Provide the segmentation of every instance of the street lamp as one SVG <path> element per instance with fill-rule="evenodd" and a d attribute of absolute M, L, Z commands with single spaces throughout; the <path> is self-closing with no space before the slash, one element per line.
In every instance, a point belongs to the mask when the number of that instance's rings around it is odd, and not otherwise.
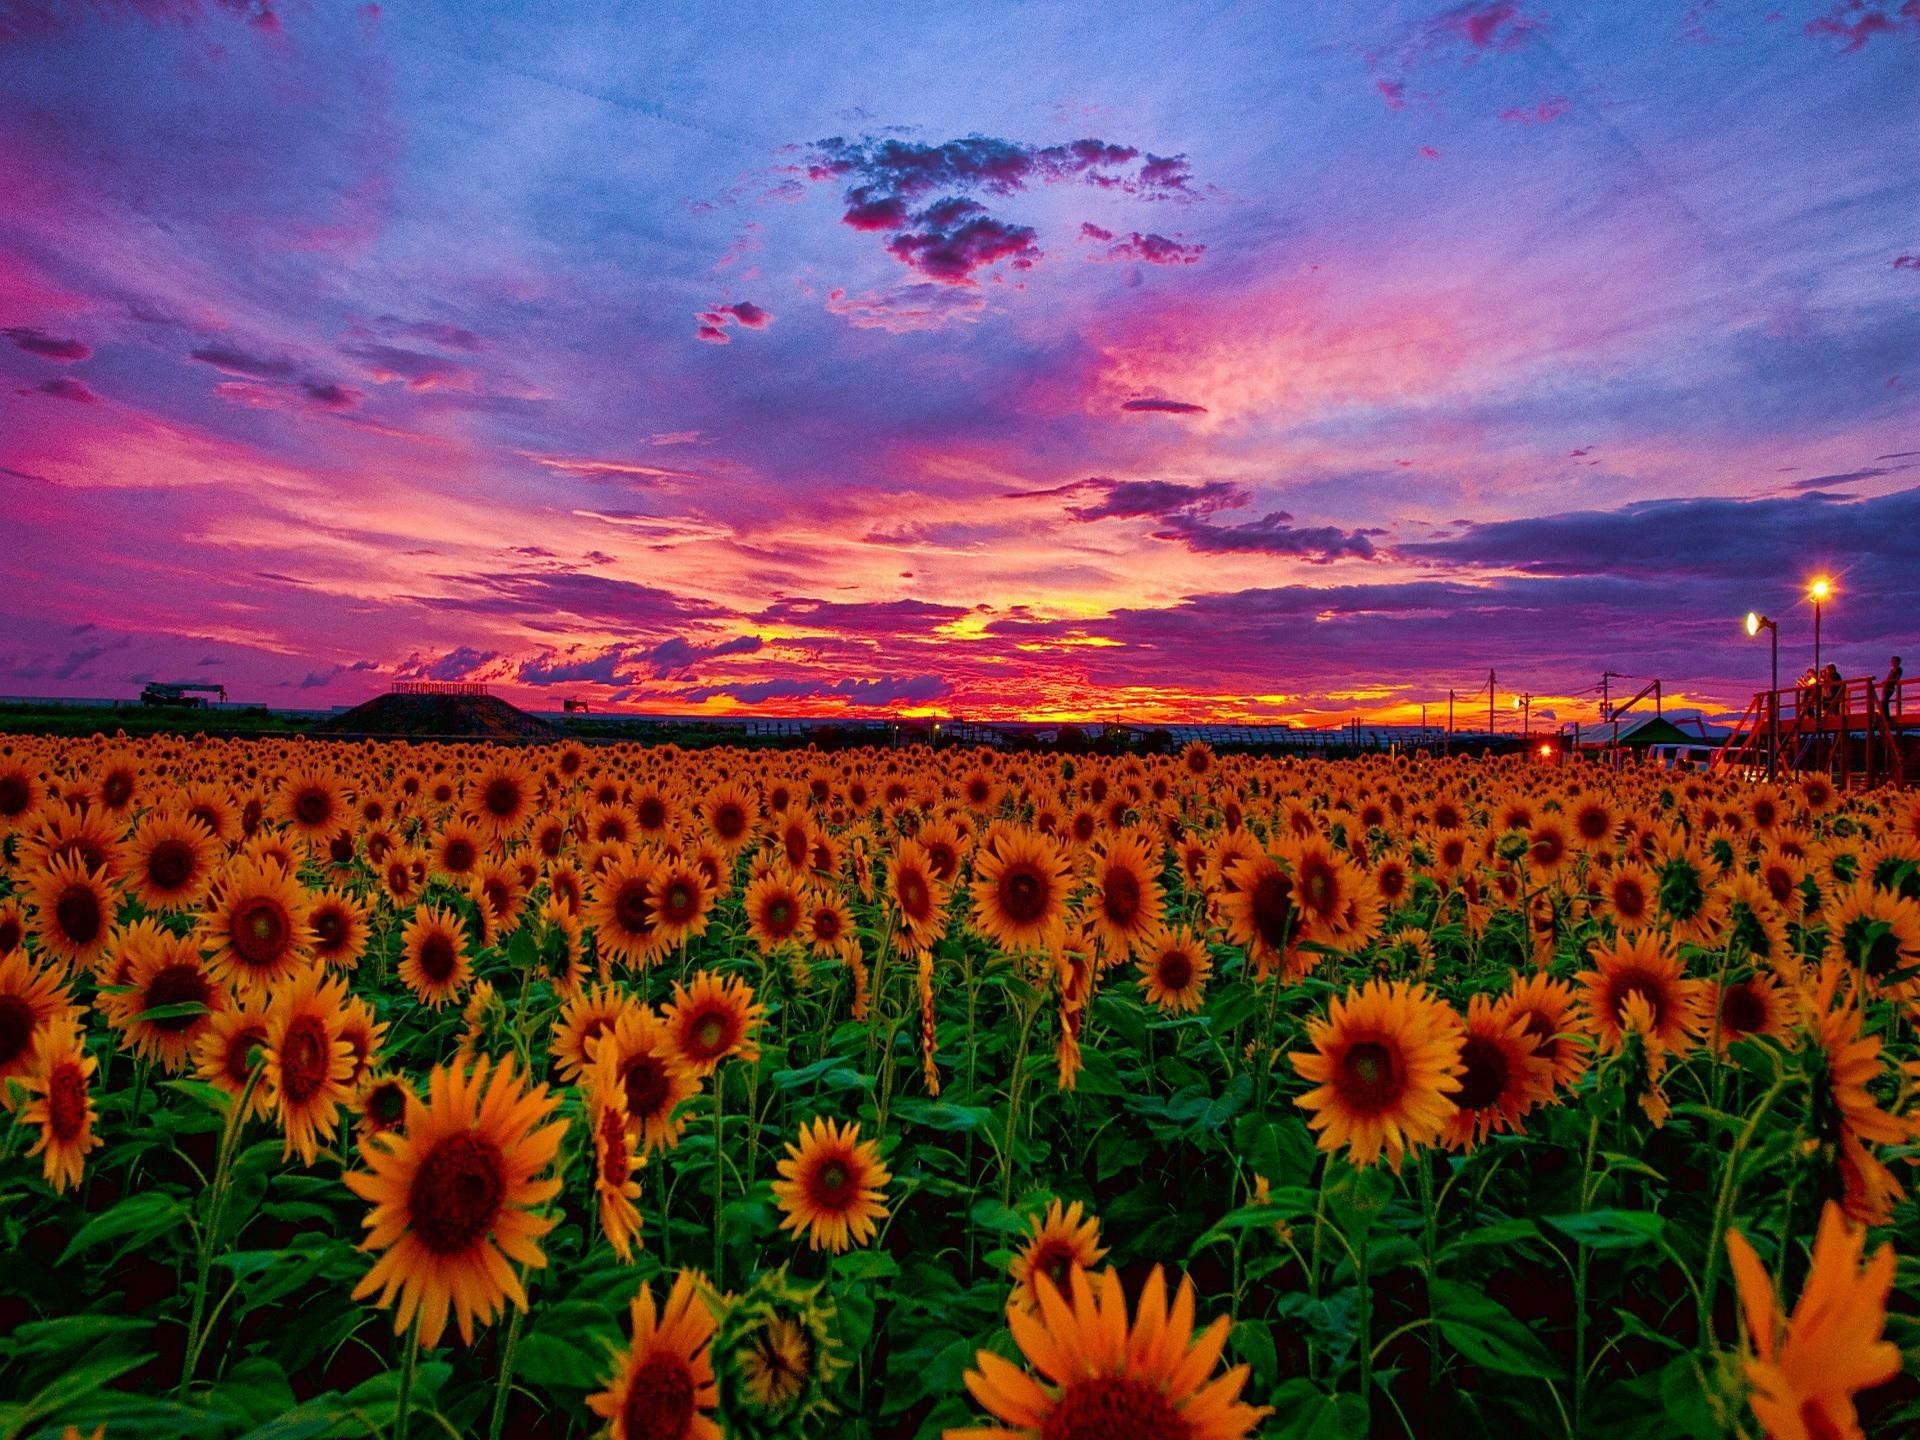
<path fill-rule="evenodd" d="M 1764 628 L 1770 633 L 1770 664 L 1768 776 L 1771 780 L 1776 774 L 1778 743 L 1778 715 L 1779 695 L 1778 672 L 1778 627 L 1775 621 L 1751 610 L 1745 618 L 1745 632 L 1752 639 Z M 1825 582 L 1819 582 L 1823 590 Z"/>
<path fill-rule="evenodd" d="M 1823 603 L 1834 593 L 1830 580 L 1824 576 L 1815 578 L 1809 585 L 1808 592 L 1814 608 L 1814 668 L 1817 676 L 1820 672 L 1821 648 L 1821 624 Z"/>

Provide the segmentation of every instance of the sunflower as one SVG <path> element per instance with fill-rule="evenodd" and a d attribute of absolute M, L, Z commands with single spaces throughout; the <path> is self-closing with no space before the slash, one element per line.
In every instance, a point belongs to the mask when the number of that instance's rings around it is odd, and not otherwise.
<path fill-rule="evenodd" d="M 587 1406 L 609 1422 L 608 1440 L 722 1440 L 722 1432 L 711 1416 L 718 1398 L 709 1347 L 717 1323 L 693 1273 L 682 1270 L 674 1280 L 665 1304 L 657 1310 L 650 1285 L 643 1285 L 631 1303 L 632 1342 L 624 1352 L 614 1352 L 616 1369 L 605 1390 L 588 1397 Z"/>
<path fill-rule="evenodd" d="M 345 889 L 329 888 L 314 896 L 308 920 L 314 934 L 313 954 L 316 959 L 331 969 L 349 971 L 355 969 L 367 946 L 369 935 L 367 903 Z"/>
<path fill-rule="evenodd" d="M 194 1057 L 196 1076 L 237 1100 L 253 1085 L 244 1120 L 267 1114 L 272 1107 L 272 1099 L 255 1073 L 263 1068 L 254 1058 L 263 1056 L 268 1040 L 268 998 L 264 993 L 241 998 L 234 1006 L 215 1013 L 197 1045 Z"/>
<path fill-rule="evenodd" d="M 20 829 L 26 828 L 45 797 L 45 787 L 36 768 L 20 758 L 0 760 L 0 840 Z"/>
<path fill-rule="evenodd" d="M 120 749 L 99 759 L 96 764 L 92 798 L 106 815 L 120 821 L 130 818 L 140 800 L 141 768 L 139 759 L 130 751 Z"/>
<path fill-rule="evenodd" d="M 813 954 L 820 956 L 846 956 L 858 953 L 858 941 L 851 912 L 844 897 L 836 890 L 811 893 L 801 930 Z"/>
<path fill-rule="evenodd" d="M 1010 951 L 1056 951 L 1062 942 L 1071 887 L 1068 858 L 1052 839 L 1030 830 L 1012 831 L 998 848 L 983 845 L 975 856 L 975 878 L 971 887 L 975 925 L 980 933 Z"/>
<path fill-rule="evenodd" d="M 1747 1400 L 1766 1435 L 1776 1440 L 1864 1440 L 1854 1402 L 1855 1394 L 1890 1381 L 1901 1371 L 1901 1352 L 1884 1337 L 1887 1303 L 1895 1279 L 1896 1259 L 1891 1244 L 1885 1244 L 1862 1266 L 1867 1231 L 1850 1223 L 1830 1201 L 1824 1208 L 1813 1248 L 1811 1268 L 1791 1316 L 1782 1321 L 1772 1281 L 1749 1242 L 1735 1229 L 1725 1239 L 1743 1310 L 1751 1353 L 1742 1364 L 1750 1387 Z"/>
<path fill-rule="evenodd" d="M 852 1243 L 864 1245 L 876 1234 L 875 1222 L 888 1216 L 883 1193 L 892 1176 L 878 1155 L 878 1141 L 860 1141 L 858 1123 L 842 1125 L 818 1117 L 810 1126 L 803 1125 L 798 1144 L 787 1145 L 788 1156 L 776 1166 L 782 1178 L 771 1187 L 785 1216 L 779 1228 L 807 1233 L 810 1249 L 828 1248 L 840 1254 Z"/>
<path fill-rule="evenodd" d="M 127 969 L 124 991 L 102 994 L 99 1002 L 110 1024 L 126 1036 L 137 1057 L 157 1063 L 170 1075 L 184 1070 L 201 1038 L 211 1029 L 213 1017 L 231 1004 L 226 990 L 209 971 L 193 938 L 174 935 L 151 921 L 142 920 L 122 931 L 119 947 Z"/>
<path fill-rule="evenodd" d="M 674 1047 L 666 1026 L 651 1006 L 629 1001 L 589 1046 L 597 1066 L 611 1065 L 614 1079 L 621 1087 L 626 1124 L 641 1141 L 644 1153 L 677 1147 L 685 1121 L 675 1115 L 680 1104 L 700 1092 L 701 1082 Z"/>
<path fill-rule="evenodd" d="M 1920 904 L 1874 887 L 1867 881 L 1857 881 L 1842 891 L 1826 912 L 1826 957 L 1853 967 L 1877 990 L 1895 974 L 1920 963 Z"/>
<path fill-rule="evenodd" d="M 1201 1008 L 1206 985 L 1212 973 L 1212 961 L 1206 946 L 1184 925 L 1169 931 L 1163 930 L 1141 948 L 1138 964 L 1142 988 L 1149 1003 L 1169 1014 L 1195 1013 Z"/>
<path fill-rule="evenodd" d="M 20 1111 L 21 1122 L 40 1126 L 40 1137 L 26 1155 L 43 1157 L 43 1175 L 58 1194 L 81 1183 L 86 1155 L 103 1143 L 93 1132 L 94 1109 L 89 1083 L 99 1063 L 86 1049 L 83 1034 L 75 1020 L 67 1015 L 51 1022 L 37 1034 L 31 1063 L 25 1075 L 26 1090 L 34 1097 Z"/>
<path fill-rule="evenodd" d="M 1715 883 L 1720 869 L 1700 848 L 1674 840 L 1668 844 L 1654 865 L 1660 914 L 1669 924 L 1675 941 L 1709 944 L 1719 928 L 1726 906 L 1726 897 Z"/>
<path fill-rule="evenodd" d="M 764 954 L 771 955 L 783 946 L 800 941 L 809 903 L 805 889 L 794 882 L 787 870 L 777 863 L 749 884 L 743 899 L 749 934 Z"/>
<path fill-rule="evenodd" d="M 462 885 L 479 864 L 485 853 L 481 835 L 473 823 L 456 818 L 447 821 L 433 838 L 429 854 L 429 864 L 435 877 Z"/>
<path fill-rule="evenodd" d="M 481 943 L 483 947 L 491 946 L 518 930 L 530 883 L 524 882 L 518 866 L 491 859 L 481 862 L 468 879 L 468 893 L 474 902 L 483 932 Z"/>
<path fill-rule="evenodd" d="M 292 771 L 283 777 L 275 801 L 276 818 L 284 822 L 293 833 L 314 849 L 324 850 L 335 837 L 352 826 L 352 815 L 338 777 L 326 769 L 315 766 Z"/>
<path fill-rule="evenodd" d="M 372 1205 L 363 1250 L 384 1252 L 353 1292 L 356 1300 L 378 1293 L 377 1308 L 388 1308 L 398 1295 L 394 1332 L 404 1335 L 418 1317 L 420 1341 L 429 1348 L 440 1341 L 451 1309 L 464 1343 L 471 1345 L 475 1320 L 492 1321 L 509 1301 L 526 1310 L 526 1292 L 511 1266 L 544 1267 L 546 1257 L 535 1242 L 557 1222 L 533 1211 L 560 1192 L 558 1178 L 535 1179 L 555 1160 L 566 1132 L 565 1121 L 548 1123 L 557 1103 L 543 1086 L 523 1087 L 509 1058 L 491 1070 L 483 1057 L 469 1072 L 442 1065 L 431 1072 L 427 1102 L 409 1093 L 403 1127 L 371 1138 L 363 1153 L 368 1169 L 344 1176 L 348 1187 Z"/>
<path fill-rule="evenodd" d="M 465 930 L 457 912 L 424 904 L 418 909 L 402 935 L 402 958 L 395 972 L 421 1002 L 436 1010 L 458 997 L 472 975 L 472 963 L 468 953 Z"/>
<path fill-rule="evenodd" d="M 1829 960 L 1824 966 L 1812 993 L 1806 997 L 1806 1021 L 1814 1042 L 1810 1048 L 1815 1066 L 1813 1114 L 1816 1138 L 1834 1148 L 1844 1187 L 1843 1204 L 1850 1218 L 1871 1224 L 1888 1224 L 1893 1203 L 1905 1193 L 1886 1166 L 1867 1147 L 1868 1142 L 1898 1144 L 1910 1137 L 1909 1123 L 1883 1109 L 1870 1088 L 1883 1077 L 1882 1039 L 1862 1034 L 1864 1014 L 1857 986 L 1843 996 L 1840 989 L 1851 973 Z"/>
<path fill-rule="evenodd" d="M 957 879 L 966 853 L 967 837 L 955 820 L 948 817 L 922 825 L 915 834 L 914 839 L 925 848 L 934 876 L 944 884 L 951 884 Z"/>
<path fill-rule="evenodd" d="M 730 859 L 736 856 L 751 843 L 759 819 L 758 804 L 748 789 L 737 782 L 730 781 L 710 791 L 699 809 L 716 842 Z"/>
<path fill-rule="evenodd" d="M 655 922 L 655 910 L 651 893 L 659 865 L 649 851 L 622 850 L 616 853 L 598 875 L 584 918 L 594 926 L 597 949 L 603 960 L 614 959 L 635 968 L 644 968 L 664 948 L 665 940 Z"/>
<path fill-rule="evenodd" d="M 1079 1200 L 1064 1208 L 1060 1200 L 1053 1199 L 1043 1216 L 1029 1216 L 1029 1233 L 1009 1264 L 1009 1272 L 1015 1288 L 1015 1300 L 1031 1313 L 1040 1309 L 1039 1282 L 1045 1278 L 1060 1293 L 1069 1293 L 1073 1272 L 1091 1270 L 1108 1252 L 1100 1243 L 1100 1225 L 1097 1216 L 1087 1215 Z"/>
<path fill-rule="evenodd" d="M 1764 971 L 1757 971 L 1745 978 L 1720 985 L 1710 981 L 1708 990 L 1712 1032 L 1717 1049 L 1722 1053 L 1734 1042 L 1756 1036 L 1780 1039 L 1787 1034 L 1786 1004 L 1772 976 Z"/>
<path fill-rule="evenodd" d="M 1652 871 L 1639 863 L 1624 863 L 1614 868 L 1602 882 L 1599 910 L 1611 916 L 1617 929 L 1624 933 L 1636 931 L 1652 923 L 1658 894 L 1658 884 Z"/>
<path fill-rule="evenodd" d="M 1011 1305 L 1006 1318 L 1014 1341 L 1033 1371 L 1024 1370 L 990 1350 L 980 1349 L 964 1383 L 977 1401 L 1001 1426 L 947 1429 L 946 1440 L 1245 1440 L 1270 1412 L 1239 1401 L 1251 1372 L 1244 1364 L 1214 1375 L 1233 1321 L 1221 1315 L 1197 1337 L 1193 1334 L 1195 1295 L 1191 1281 L 1184 1278 L 1169 1309 L 1164 1271 L 1156 1265 L 1147 1278 L 1130 1325 L 1121 1280 L 1111 1269 L 1094 1276 L 1077 1269 L 1070 1276 L 1070 1301 L 1043 1276 L 1035 1314 Z"/>
<path fill-rule="evenodd" d="M 1568 983 L 1537 971 L 1524 977 L 1516 976 L 1511 989 L 1501 1002 L 1510 1015 L 1523 1021 L 1535 1044 L 1534 1054 L 1548 1064 L 1552 1084 L 1558 1088 L 1570 1088 L 1588 1068 L 1588 1051 L 1579 1038 L 1578 1026 L 1574 1023 L 1575 993 Z"/>
<path fill-rule="evenodd" d="M 1702 982 L 1685 978 L 1683 962 L 1670 942 L 1647 930 L 1606 942 L 1596 942 L 1589 955 L 1595 967 L 1576 976 L 1583 986 L 1582 998 L 1590 1027 L 1603 1051 L 1616 1051 L 1624 1044 L 1623 1007 L 1630 996 L 1638 996 L 1646 1003 L 1653 1028 L 1652 1035 L 1669 1054 L 1681 1055 L 1691 1048 L 1694 1034 L 1701 1028 Z"/>
<path fill-rule="evenodd" d="M 1159 855 L 1150 851 L 1145 839 L 1131 832 L 1116 838 L 1094 862 L 1090 876 L 1093 894 L 1090 913 L 1095 932 L 1115 959 L 1131 954 L 1141 954 L 1161 925 L 1164 912 L 1163 889 L 1157 875 Z"/>
<path fill-rule="evenodd" d="M 752 1036 L 764 1017 L 764 1008 L 755 1002 L 752 987 L 738 976 L 719 977 L 704 969 L 695 974 L 691 988 L 676 980 L 673 999 L 664 1016 L 673 1046 L 697 1076 L 713 1075 L 722 1060 L 735 1057 L 749 1063 L 757 1062 L 761 1051 Z"/>
<path fill-rule="evenodd" d="M 586 1114 L 591 1135 L 594 1190 L 601 1230 L 620 1259 L 629 1263 L 642 1226 L 635 1203 L 642 1191 L 634 1176 L 645 1160 L 635 1149 L 629 1126 L 625 1089 L 617 1064 L 617 1055 L 603 1045 L 599 1062 L 593 1067 L 586 1100 Z"/>
<path fill-rule="evenodd" d="M 311 960 L 313 933 L 309 922 L 310 902 L 305 890 L 285 870 L 269 862 L 241 859 L 229 866 L 218 879 L 199 921 L 199 942 L 210 953 L 213 970 L 239 994 L 259 993 L 292 975 Z"/>
<path fill-rule="evenodd" d="M 593 1061 L 595 1047 L 602 1036 L 613 1028 L 624 1012 L 637 1004 L 609 983 L 583 990 L 564 1003 L 551 1029 L 550 1051 L 561 1079 L 569 1084 L 575 1082 Z"/>
<path fill-rule="evenodd" d="M 703 870 L 693 860 L 673 859 L 662 864 L 655 876 L 650 897 L 655 928 L 666 945 L 677 947 L 706 932 L 715 897 Z"/>
<path fill-rule="evenodd" d="M 369 1076 L 361 1090 L 355 1108 L 358 1115 L 357 1129 L 363 1140 L 369 1136 L 398 1128 L 404 1122 L 406 1100 L 411 1090 L 406 1078 L 395 1074 L 376 1073 Z"/>
<path fill-rule="evenodd" d="M 1277 858 L 1256 849 L 1255 855 L 1232 863 L 1223 876 L 1230 887 L 1221 902 L 1229 941 L 1245 948 L 1257 974 L 1263 978 L 1280 966 L 1290 974 L 1311 969 L 1314 957 L 1297 950 L 1303 923 L 1296 905 L 1292 878 Z"/>
<path fill-rule="evenodd" d="M 1472 996 L 1466 1019 L 1458 1090 L 1452 1097 L 1457 1108 L 1447 1125 L 1442 1139 L 1449 1149 L 1471 1151 L 1491 1133 L 1521 1130 L 1520 1120 L 1532 1109 L 1550 1099 L 1553 1089 L 1553 1066 L 1538 1051 L 1538 1042 L 1529 1029 L 1527 1018 L 1483 994 Z"/>
<path fill-rule="evenodd" d="M 1316 1087 L 1294 1102 L 1310 1112 L 1319 1148 L 1333 1151 L 1346 1144 L 1355 1165 L 1370 1166 L 1384 1153 L 1396 1174 L 1407 1151 L 1440 1139 L 1457 1108 L 1450 1096 L 1459 1090 L 1463 1036 L 1460 1018 L 1419 984 L 1375 980 L 1332 1001 L 1328 1018 L 1309 1021 L 1308 1037 L 1315 1050 L 1289 1056 L 1298 1074 Z"/>
<path fill-rule="evenodd" d="M 119 861 L 128 894 L 149 911 L 184 911 L 197 906 L 212 883 L 216 840 L 203 823 L 187 815 L 173 812 L 153 812 L 144 817 L 120 849 Z"/>
<path fill-rule="evenodd" d="M 71 968 L 88 967 L 104 953 L 109 941 L 115 910 L 114 897 L 105 868 L 88 868 L 79 855 L 68 855 L 53 859 L 29 879 L 26 893 L 35 911 L 34 931 L 44 952 Z"/>
<path fill-rule="evenodd" d="M 76 858 L 84 870 L 103 872 L 101 880 L 110 883 L 118 878 L 120 828 L 101 811 L 81 809 L 60 801 L 42 808 L 37 814 L 37 824 L 16 851 L 23 870 L 50 869 L 55 861 L 66 858 Z"/>
<path fill-rule="evenodd" d="M 819 1417 L 833 1408 L 830 1388 L 849 1363 L 836 1337 L 839 1314 L 823 1280 L 808 1287 L 794 1283 L 784 1265 L 775 1271 L 763 1271 L 748 1290 L 725 1307 L 711 1350 L 723 1361 L 717 1369 L 719 1410 L 724 1433 L 745 1437 L 785 1437 L 817 1434 Z"/>
<path fill-rule="evenodd" d="M 495 841 L 518 835 L 526 826 L 534 805 L 534 781 L 524 767 L 511 759 L 502 757 L 493 759 L 477 773 L 467 787 L 464 804 L 465 815 Z"/>
<path fill-rule="evenodd" d="M 396 847 L 380 863 L 376 874 L 382 891 L 395 911 L 410 909 L 420 898 L 428 879 L 428 861 L 424 852 L 412 847 Z"/>
<path fill-rule="evenodd" d="M 0 899 L 0 959 L 15 953 L 23 953 L 28 928 L 25 913 L 16 902 L 10 899 Z"/>
<path fill-rule="evenodd" d="M 1569 801 L 1570 826 L 1574 843 L 1588 852 L 1609 852 L 1618 830 L 1619 820 L 1613 808 L 1604 795 L 1596 793 L 1584 793 Z"/>
<path fill-rule="evenodd" d="M 905 948 L 911 951 L 927 951 L 946 932 L 948 889 L 935 876 L 930 858 L 924 846 L 911 839 L 903 839 L 898 844 L 887 866 L 887 895 L 901 923 Z"/>
<path fill-rule="evenodd" d="M 325 981 L 318 966 L 304 971 L 276 992 L 267 1010 L 263 1088 L 285 1134 L 284 1157 L 298 1152 L 304 1164 L 313 1164 L 320 1140 L 331 1140 L 336 1130 L 339 1108 L 353 1100 L 347 1083 L 355 1065 L 351 1045 L 340 1036 L 345 988 L 343 980 Z"/>
<path fill-rule="evenodd" d="M 1721 915 L 1721 933 L 1715 948 L 1723 945 L 1735 959 L 1749 958 L 1755 963 L 1772 967 L 1793 963 L 1783 914 L 1759 879 L 1747 874 L 1735 874 L 1720 885 L 1724 906 Z"/>
<path fill-rule="evenodd" d="M 24 1074 L 31 1064 L 38 1037 L 47 1026 L 72 1014 L 75 1009 L 65 988 L 63 978 L 50 967 L 36 966 L 23 948 L 0 957 L 0 1105 L 9 1105 L 7 1081 Z"/>

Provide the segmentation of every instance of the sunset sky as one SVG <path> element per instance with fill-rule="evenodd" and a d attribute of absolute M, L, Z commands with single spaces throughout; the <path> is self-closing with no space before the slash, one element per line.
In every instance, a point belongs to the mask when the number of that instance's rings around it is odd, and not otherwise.
<path fill-rule="evenodd" d="M 289 707 L 355 703 L 400 678 L 480 679 L 535 707 L 572 695 L 651 711 L 1403 720 L 1488 672 L 1557 718 L 1590 717 L 1601 670 L 1663 680 L 1686 703 L 1739 706 L 1765 678 L 1766 650 L 1738 628 L 1752 605 L 1780 618 L 1783 671 L 1809 663 L 1808 576 L 1833 574 L 1825 650 L 1853 675 L 1920 647 L 1920 0 L 1591 3 L 659 6 L 0 0 L 0 695 L 132 696 L 146 679 L 223 681 L 236 698 Z"/>

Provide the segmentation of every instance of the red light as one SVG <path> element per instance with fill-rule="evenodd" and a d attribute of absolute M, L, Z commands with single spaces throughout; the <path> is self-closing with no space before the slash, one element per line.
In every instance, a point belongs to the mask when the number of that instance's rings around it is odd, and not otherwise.
<path fill-rule="evenodd" d="M 1549 758 L 1554 754 L 1553 746 L 1549 743 L 1544 743 L 1539 746 L 1538 752 L 1541 757 L 1545 758 Z"/>

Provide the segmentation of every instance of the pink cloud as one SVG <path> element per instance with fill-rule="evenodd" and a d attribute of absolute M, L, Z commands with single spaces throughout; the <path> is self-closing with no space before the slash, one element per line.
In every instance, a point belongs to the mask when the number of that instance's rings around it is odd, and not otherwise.
<path fill-rule="evenodd" d="M 1564 95 L 1545 99 L 1531 107 L 1511 108 L 1500 112 L 1498 117 L 1502 122 L 1519 123 L 1550 123 L 1568 114 L 1572 108 L 1571 102 Z"/>

